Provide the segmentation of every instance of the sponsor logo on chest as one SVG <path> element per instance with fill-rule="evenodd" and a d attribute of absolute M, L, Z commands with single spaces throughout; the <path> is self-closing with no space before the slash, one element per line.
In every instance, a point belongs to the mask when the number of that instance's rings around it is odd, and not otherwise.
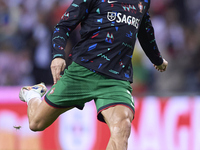
<path fill-rule="evenodd" d="M 129 15 L 123 14 L 119 12 L 118 13 L 116 12 L 107 12 L 107 19 L 110 21 L 116 21 L 118 23 L 123 23 L 134 26 L 137 30 L 139 25 L 140 19 L 134 17 Z"/>

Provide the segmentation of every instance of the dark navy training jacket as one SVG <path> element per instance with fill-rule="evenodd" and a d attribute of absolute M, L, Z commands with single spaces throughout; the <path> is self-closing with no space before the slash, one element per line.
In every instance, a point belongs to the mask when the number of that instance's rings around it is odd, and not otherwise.
<path fill-rule="evenodd" d="M 149 16 L 148 11 L 150 4 L 150 0 L 74 0 L 63 16 L 61 18 L 60 22 L 56 25 L 52 39 L 53 53 L 53 58 L 60 57 L 65 58 L 65 54 L 64 50 L 70 34 L 80 22 L 81 24 L 81 31 L 80 29 L 81 39 L 72 51 L 72 60 L 81 65 L 95 72 L 103 74 L 111 78 L 125 80 L 131 82 L 133 81 L 133 70 L 131 62 L 133 52 L 136 39 L 138 39 L 144 51 L 153 64 L 158 65 L 162 65 L 163 60 L 160 54 L 155 40 L 153 27 Z"/>

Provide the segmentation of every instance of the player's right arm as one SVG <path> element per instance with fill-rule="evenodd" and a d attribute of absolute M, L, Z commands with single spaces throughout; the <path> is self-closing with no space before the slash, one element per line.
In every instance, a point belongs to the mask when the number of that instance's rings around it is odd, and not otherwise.
<path fill-rule="evenodd" d="M 51 63 L 51 71 L 53 76 L 54 84 L 59 80 L 60 76 L 60 72 L 63 71 L 66 65 L 65 62 L 65 48 L 70 34 L 83 19 L 87 17 L 89 11 L 87 11 L 91 8 L 92 2 L 92 0 L 74 0 L 72 3 L 61 18 L 60 22 L 55 26 L 52 38 L 52 47 L 53 59 Z"/>
<path fill-rule="evenodd" d="M 60 78 L 60 73 L 62 70 L 63 72 L 66 66 L 66 64 L 65 59 L 61 58 L 57 58 L 53 59 L 51 63 L 51 68 L 50 66 L 53 78 L 54 83 L 55 85 Z"/>

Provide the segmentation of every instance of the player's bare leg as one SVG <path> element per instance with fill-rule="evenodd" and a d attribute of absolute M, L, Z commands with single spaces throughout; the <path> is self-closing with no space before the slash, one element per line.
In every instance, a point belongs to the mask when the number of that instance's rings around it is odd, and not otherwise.
<path fill-rule="evenodd" d="M 128 139 L 130 135 L 131 129 L 131 123 L 133 119 L 134 115 L 132 111 L 127 107 L 122 105 L 116 105 L 118 106 L 111 107 L 101 112 L 110 130 L 111 136 L 108 143 L 106 150 L 127 150 L 128 143 Z"/>
<path fill-rule="evenodd" d="M 38 98 L 32 98 L 28 104 L 28 110 L 27 112 L 29 120 L 29 126 L 32 131 L 41 131 L 48 127 L 49 126 L 56 120 L 58 116 L 68 110 L 70 109 L 57 109 L 50 106 L 44 101 L 42 101 Z"/>
<path fill-rule="evenodd" d="M 23 87 L 20 92 L 20 94 L 19 96 L 21 100 L 28 103 L 28 107 L 27 112 L 29 120 L 29 126 L 32 131 L 41 131 L 48 127 L 50 125 L 56 120 L 59 115 L 68 110 L 72 108 L 62 109 L 57 109 L 50 106 L 44 101 L 41 100 L 41 98 L 44 94 L 46 92 L 46 88 L 44 85 L 40 84 L 39 84 L 31 87 Z"/>

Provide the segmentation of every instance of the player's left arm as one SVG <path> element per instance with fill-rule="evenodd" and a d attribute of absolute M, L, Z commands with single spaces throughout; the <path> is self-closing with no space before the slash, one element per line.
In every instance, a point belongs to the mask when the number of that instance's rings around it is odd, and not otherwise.
<path fill-rule="evenodd" d="M 147 56 L 154 65 L 154 66 L 157 70 L 162 72 L 166 70 L 168 63 L 165 59 L 163 59 L 159 51 L 155 38 L 154 33 L 154 29 L 151 22 L 150 17 L 148 13 L 148 11 L 144 16 L 141 23 L 138 33 L 138 39 L 142 48 Z"/>
<path fill-rule="evenodd" d="M 154 64 L 155 69 L 156 69 L 161 72 L 165 71 L 167 69 L 168 63 L 165 59 L 163 59 L 163 63 L 160 65 L 156 65 Z"/>

